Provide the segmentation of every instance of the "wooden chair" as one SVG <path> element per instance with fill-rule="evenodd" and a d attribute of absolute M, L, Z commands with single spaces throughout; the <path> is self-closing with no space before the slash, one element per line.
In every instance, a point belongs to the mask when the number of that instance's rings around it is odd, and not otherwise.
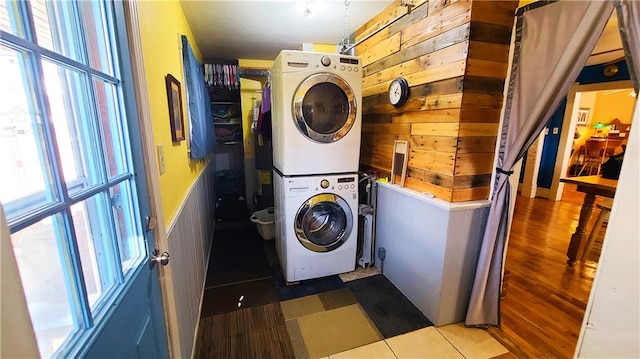
<path fill-rule="evenodd" d="M 607 223 L 610 215 L 612 204 L 612 200 L 608 198 L 602 203 L 595 206 L 601 210 L 595 223 L 591 230 L 586 242 L 582 255 L 581 260 L 585 261 L 592 247 L 595 240 L 598 236 L 600 230 L 603 224 Z"/>
<path fill-rule="evenodd" d="M 616 150 L 620 151 L 620 146 L 621 148 L 625 144 L 626 138 L 614 138 L 608 137 L 607 139 L 607 143 L 605 153 L 605 159 L 615 154 L 616 154 Z"/>
<path fill-rule="evenodd" d="M 583 171 L 587 168 L 589 168 L 589 175 L 593 175 L 593 169 L 596 169 L 595 175 L 599 175 L 600 171 L 600 167 L 604 159 L 605 151 L 607 144 L 607 139 L 590 139 L 585 142 L 583 155 L 584 157 L 583 161 L 583 165 L 578 174 L 578 176 L 582 175 Z"/>

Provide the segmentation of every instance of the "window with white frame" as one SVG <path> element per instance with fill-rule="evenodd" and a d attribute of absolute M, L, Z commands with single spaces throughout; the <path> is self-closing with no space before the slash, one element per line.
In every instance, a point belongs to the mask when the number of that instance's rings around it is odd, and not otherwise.
<path fill-rule="evenodd" d="M 99 315 L 146 256 L 145 246 L 136 194 L 136 188 L 120 70 L 113 5 L 105 1 L 2 0 L 0 4 L 0 65 L 3 81 L 0 91 L 0 200 L 6 214 L 14 250 L 40 352 L 43 357 L 55 356 L 96 325 Z"/>

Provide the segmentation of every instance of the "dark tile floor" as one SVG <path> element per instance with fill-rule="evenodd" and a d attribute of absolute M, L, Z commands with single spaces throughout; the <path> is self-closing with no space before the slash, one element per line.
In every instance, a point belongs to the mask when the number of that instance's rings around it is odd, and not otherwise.
<path fill-rule="evenodd" d="M 391 282 L 381 275 L 377 275 L 369 278 L 347 282 L 346 285 L 354 295 L 361 306 L 374 323 L 385 339 L 425 327 L 432 324 Z"/>
<path fill-rule="evenodd" d="M 337 275 L 303 281 L 295 285 L 286 286 L 277 258 L 274 241 L 264 241 L 251 222 L 237 224 L 230 228 L 216 230 L 207 275 L 195 354 L 197 358 L 270 358 L 305 357 L 306 349 L 293 348 L 292 344 L 311 342 L 311 338 L 299 338 L 293 331 L 291 318 L 285 320 L 281 302 L 286 303 L 289 311 L 293 308 L 310 315 L 298 320 L 302 325 L 314 325 L 313 317 L 334 310 L 347 310 L 354 301 L 364 314 L 368 323 L 372 323 L 380 337 L 387 338 L 432 325 L 428 319 L 382 275 L 344 282 Z M 315 307 L 313 303 L 322 303 Z"/>

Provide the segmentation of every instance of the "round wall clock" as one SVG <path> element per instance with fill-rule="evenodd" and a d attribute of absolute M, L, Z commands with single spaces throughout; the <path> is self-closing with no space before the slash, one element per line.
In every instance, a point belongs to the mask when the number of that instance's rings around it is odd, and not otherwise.
<path fill-rule="evenodd" d="M 398 107 L 402 106 L 406 101 L 408 97 L 409 90 L 409 86 L 407 80 L 401 77 L 400 77 L 393 80 L 390 85 L 388 94 L 389 96 L 389 101 L 393 106 Z"/>

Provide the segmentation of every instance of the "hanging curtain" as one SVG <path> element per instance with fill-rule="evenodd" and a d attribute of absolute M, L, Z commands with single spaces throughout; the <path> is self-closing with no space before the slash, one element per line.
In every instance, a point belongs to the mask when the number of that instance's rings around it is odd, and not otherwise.
<path fill-rule="evenodd" d="M 560 1 L 534 3 L 519 9 L 516 18 L 514 52 L 498 153 L 496 175 L 488 220 L 483 239 L 466 319 L 466 326 L 500 325 L 499 305 L 503 263 L 511 199 L 509 176 L 515 163 L 523 157 L 529 147 L 536 139 L 576 79 L 593 49 L 613 10 L 613 3 L 606 1 Z"/>
<path fill-rule="evenodd" d="M 625 56 L 630 76 L 637 94 L 640 87 L 640 3 L 633 1 L 616 1 L 615 4 L 617 12 L 620 33 L 625 52 Z"/>
<path fill-rule="evenodd" d="M 182 34 L 183 60 L 188 103 L 190 139 L 190 157 L 193 159 L 204 159 L 206 155 L 214 150 L 216 144 L 215 133 L 211 109 L 209 93 L 206 85 L 202 66 L 196 58 L 185 35 Z"/>

